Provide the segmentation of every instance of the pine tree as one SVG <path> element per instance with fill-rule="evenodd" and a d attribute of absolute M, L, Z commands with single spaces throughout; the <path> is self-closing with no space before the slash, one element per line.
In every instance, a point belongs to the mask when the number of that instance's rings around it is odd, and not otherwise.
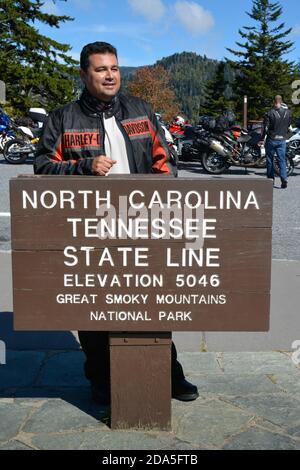
<path fill-rule="evenodd" d="M 285 29 L 285 24 L 279 20 L 283 10 L 278 2 L 273 3 L 269 0 L 253 0 L 252 11 L 246 14 L 256 22 L 256 26 L 245 26 L 239 33 L 244 42 L 236 42 L 240 50 L 227 49 L 238 58 L 238 62 L 229 61 L 238 71 L 234 86 L 235 94 L 236 110 L 242 111 L 243 95 L 248 95 L 248 118 L 253 119 L 261 118 L 264 113 L 271 105 L 276 94 L 281 94 L 288 104 L 291 97 L 291 84 L 294 71 L 294 64 L 283 58 L 293 47 L 293 42 L 288 39 L 291 29 Z"/>
<path fill-rule="evenodd" d="M 170 83 L 175 92 L 181 108 L 184 115 L 194 122 L 198 122 L 199 116 L 199 110 L 205 101 L 205 85 L 215 74 L 218 65 L 218 61 L 206 58 L 191 52 L 183 52 L 174 54 L 166 58 L 161 59 L 158 63 L 168 70 L 170 75 Z"/>
<path fill-rule="evenodd" d="M 133 76 L 128 80 L 126 88 L 129 94 L 142 98 L 149 103 L 150 103 L 154 111 L 161 114 L 164 120 L 168 121 L 172 119 L 174 115 L 179 114 L 179 108 L 174 91 L 170 86 L 170 74 L 160 65 L 156 65 L 151 67 L 140 67 Z"/>
<path fill-rule="evenodd" d="M 200 115 L 206 114 L 215 117 L 219 115 L 224 109 L 233 108 L 232 93 L 231 87 L 230 85 L 232 81 L 232 72 L 228 64 L 223 61 L 219 63 L 215 76 L 212 80 L 207 83 L 205 93 L 205 102 L 200 108 Z"/>
<path fill-rule="evenodd" d="M 0 0 L 0 79 L 6 83 L 6 98 L 10 106 L 14 108 L 14 113 L 26 115 L 30 106 L 44 106 L 49 110 L 70 101 L 73 96 L 73 77 L 76 72 L 75 66 L 77 62 L 68 55 L 69 45 L 60 43 L 48 37 L 41 35 L 35 25 L 37 21 L 56 28 L 63 22 L 73 20 L 68 16 L 58 16 L 42 12 L 43 1 L 37 0 Z"/>

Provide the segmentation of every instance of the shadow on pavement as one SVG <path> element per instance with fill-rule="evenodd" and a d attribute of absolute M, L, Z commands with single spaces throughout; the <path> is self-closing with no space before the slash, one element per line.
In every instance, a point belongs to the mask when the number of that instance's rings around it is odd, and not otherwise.
<path fill-rule="evenodd" d="M 0 355 L 5 357 L 5 361 L 1 360 L 0 365 L 0 398 L 14 398 L 20 400 L 27 399 L 54 400 L 59 399 L 98 419 L 104 419 L 104 424 L 109 424 L 108 408 L 103 406 L 94 404 L 91 400 L 89 383 L 85 378 L 83 369 L 84 361 L 84 355 L 80 348 L 79 344 L 71 332 L 63 331 L 54 332 L 24 331 L 13 331 L 13 312 L 0 312 L 0 342 L 5 345 L 5 354 Z"/>
<path fill-rule="evenodd" d="M 7 349 L 14 350 L 48 350 L 46 349 L 54 350 L 79 350 L 80 348 L 79 344 L 71 332 L 61 331 L 15 331 L 13 325 L 13 312 L 0 312 L 0 339 L 5 342 Z"/>

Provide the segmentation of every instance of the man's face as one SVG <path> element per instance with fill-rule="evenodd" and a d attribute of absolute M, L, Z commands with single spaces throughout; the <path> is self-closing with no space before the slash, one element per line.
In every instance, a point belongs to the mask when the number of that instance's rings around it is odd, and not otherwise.
<path fill-rule="evenodd" d="M 117 58 L 114 54 L 108 53 L 102 54 L 96 53 L 89 56 L 89 67 L 85 70 L 80 69 L 80 76 L 91 95 L 99 99 L 99 100 L 109 102 L 116 94 L 120 88 L 121 81 Z"/>

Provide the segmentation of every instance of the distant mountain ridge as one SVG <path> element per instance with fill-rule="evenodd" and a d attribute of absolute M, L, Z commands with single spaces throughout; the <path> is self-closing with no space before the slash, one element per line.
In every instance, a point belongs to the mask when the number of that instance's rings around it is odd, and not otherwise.
<path fill-rule="evenodd" d="M 154 64 L 163 66 L 171 75 L 171 84 L 175 92 L 183 114 L 190 120 L 196 120 L 201 112 L 201 108 L 205 103 L 205 89 L 208 82 L 215 78 L 220 61 L 196 54 L 195 52 L 181 52 L 163 58 Z M 124 88 L 126 88 L 126 83 L 134 74 L 139 67 L 120 67 L 124 83 Z M 232 80 L 232 70 L 228 64 L 225 65 L 224 79 Z M 228 93 L 231 94 L 231 89 L 229 86 Z"/>

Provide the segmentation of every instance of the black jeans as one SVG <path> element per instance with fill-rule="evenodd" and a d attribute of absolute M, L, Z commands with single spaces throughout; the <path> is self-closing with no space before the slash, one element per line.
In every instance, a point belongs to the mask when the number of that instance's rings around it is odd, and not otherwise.
<path fill-rule="evenodd" d="M 109 333 L 100 331 L 78 331 L 79 339 L 83 350 L 86 356 L 86 360 L 84 368 L 86 378 L 95 384 L 105 388 L 109 388 L 110 380 L 110 362 L 109 339 Z M 184 375 L 182 367 L 178 361 L 176 347 L 172 341 L 171 358 L 171 372 L 172 386 L 180 382 L 184 379 Z"/>

